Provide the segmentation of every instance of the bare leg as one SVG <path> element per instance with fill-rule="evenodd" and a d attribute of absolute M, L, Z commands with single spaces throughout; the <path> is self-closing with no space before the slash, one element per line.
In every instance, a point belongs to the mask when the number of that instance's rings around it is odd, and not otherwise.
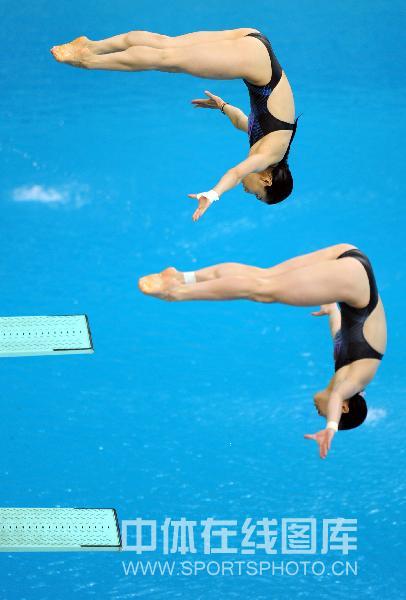
<path fill-rule="evenodd" d="M 217 279 L 234 276 L 259 277 L 265 277 L 268 270 L 237 263 L 223 263 L 217 265 L 205 268 L 194 272 L 196 282 L 201 282 L 210 281 Z M 142 292 L 151 295 L 158 296 L 164 298 L 169 289 L 185 284 L 184 273 L 179 271 L 171 266 L 160 273 L 150 275 L 140 278 L 139 282 L 139 286 Z"/>
<path fill-rule="evenodd" d="M 152 32 L 136 30 L 97 41 L 88 40 L 88 46 L 95 54 L 103 54 L 127 50 L 130 46 L 146 46 L 154 48 L 161 49 L 172 47 L 183 47 L 195 44 L 208 43 L 213 43 L 225 40 L 231 40 L 236 39 L 256 30 L 251 28 L 240 28 L 240 29 L 217 31 L 202 31 L 190 33 L 173 37 Z"/>
<path fill-rule="evenodd" d="M 337 261 L 326 261 L 311 266 L 300 268 L 270 277 L 246 276 L 230 276 L 187 285 L 179 285 L 174 280 L 171 286 L 155 295 L 164 299 L 175 301 L 194 300 L 221 300 L 244 299 L 267 303 L 279 303 L 297 306 L 312 306 L 342 301 L 357 307 L 365 306 L 369 297 L 369 283 L 365 270 L 357 260 L 348 258 Z M 142 292 L 148 293 L 140 284 Z"/>
<path fill-rule="evenodd" d="M 199 282 L 209 281 L 215 279 L 223 278 L 232 276 L 265 277 L 268 269 L 264 269 L 239 263 L 222 263 L 214 266 L 205 268 L 195 271 L 196 281 Z"/>
<path fill-rule="evenodd" d="M 197 283 L 220 278 L 235 276 L 249 276 L 263 278 L 271 277 L 307 266 L 315 265 L 328 260 L 335 260 L 340 254 L 349 249 L 355 247 L 349 244 L 341 244 L 330 247 L 290 259 L 273 267 L 265 268 L 261 268 L 239 263 L 222 263 L 194 271 Z M 161 273 L 143 278 L 144 281 L 148 278 L 154 277 L 156 286 L 163 290 L 165 286 L 172 285 L 176 282 L 180 283 L 184 283 L 183 273 L 171 267 L 165 270 Z"/>
<path fill-rule="evenodd" d="M 316 265 L 322 262 L 331 261 L 335 261 L 338 256 L 347 250 L 355 246 L 348 244 L 340 244 L 293 258 L 273 267 L 267 268 L 261 268 L 238 263 L 223 263 L 201 269 L 193 272 L 197 283 L 209 281 L 216 279 L 235 276 L 241 276 L 265 279 L 271 277 L 306 267 Z M 150 275 L 140 279 L 140 288 L 144 293 L 157 296 L 164 297 L 169 288 L 173 288 L 186 282 L 182 273 L 171 267 L 158 274 Z"/>
<path fill-rule="evenodd" d="M 330 260 L 336 260 L 343 252 L 356 247 L 350 244 L 345 243 L 332 246 L 290 259 L 265 270 L 267 275 L 270 276 L 279 275 L 286 272 L 300 268 L 313 265 Z"/>
<path fill-rule="evenodd" d="M 186 73 L 202 78 L 225 79 L 244 78 L 255 83 L 267 80 L 270 74 L 269 58 L 265 48 L 254 39 L 249 37 L 239 37 L 235 39 L 226 39 L 218 42 L 200 43 L 184 46 L 175 47 L 155 48 L 148 46 L 133 45 L 122 51 L 118 51 L 107 54 L 95 54 L 89 47 L 87 38 L 79 38 L 71 43 L 53 48 L 52 53 L 57 60 L 74 66 L 91 69 L 131 71 L 144 71 L 151 70 Z"/>
<path fill-rule="evenodd" d="M 339 244 L 327 248 L 290 259 L 272 267 L 264 268 L 260 268 L 238 263 L 224 263 L 205 268 L 195 271 L 196 278 L 197 282 L 205 281 L 217 278 L 235 275 L 251 275 L 263 278 L 270 277 L 300 268 L 313 265 L 330 260 L 336 260 L 339 255 L 347 250 L 355 247 L 349 244 Z"/>
<path fill-rule="evenodd" d="M 147 46 L 154 48 L 164 48 L 167 39 L 172 39 L 167 36 L 144 31 L 132 31 L 127 33 L 121 34 L 108 38 L 97 41 L 91 40 L 85 36 L 79 37 L 68 43 L 52 47 L 51 52 L 57 61 L 76 65 L 74 58 L 83 55 L 87 56 L 96 54 L 105 54 L 125 51 L 130 47 L 134 45 Z M 77 66 L 81 66 L 78 62 Z"/>

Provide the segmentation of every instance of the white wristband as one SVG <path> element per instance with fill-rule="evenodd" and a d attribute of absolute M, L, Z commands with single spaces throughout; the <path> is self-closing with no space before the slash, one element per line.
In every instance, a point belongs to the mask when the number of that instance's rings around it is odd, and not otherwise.
<path fill-rule="evenodd" d="M 331 429 L 336 432 L 338 431 L 338 426 L 337 422 L 333 421 L 328 421 L 327 424 L 326 428 L 329 429 Z"/>
<path fill-rule="evenodd" d="M 217 192 L 215 190 L 211 190 L 209 191 L 196 194 L 196 196 L 198 200 L 203 196 L 210 202 L 210 204 L 214 202 L 219 200 L 219 196 Z"/>

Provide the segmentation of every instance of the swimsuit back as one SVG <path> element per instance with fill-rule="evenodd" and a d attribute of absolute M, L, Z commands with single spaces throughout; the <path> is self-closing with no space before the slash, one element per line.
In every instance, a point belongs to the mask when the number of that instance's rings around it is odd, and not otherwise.
<path fill-rule="evenodd" d="M 383 355 L 375 350 L 366 340 L 363 331 L 365 322 L 377 305 L 379 300 L 379 296 L 376 282 L 371 264 L 367 256 L 357 249 L 351 249 L 342 254 L 337 258 L 351 257 L 356 258 L 364 267 L 368 277 L 370 292 L 370 298 L 367 306 L 361 309 L 353 307 L 345 303 L 339 303 L 341 314 L 341 329 L 336 335 L 334 341 L 334 349 L 335 371 L 357 360 L 368 358 L 382 360 Z"/>
<path fill-rule="evenodd" d="M 265 46 L 268 52 L 271 63 L 272 71 L 272 77 L 268 84 L 264 86 L 257 86 L 245 80 L 243 80 L 247 87 L 249 92 L 251 109 L 248 122 L 248 129 L 250 147 L 266 135 L 275 131 L 283 130 L 294 131 L 290 143 L 292 142 L 296 129 L 296 124 L 285 122 L 279 119 L 270 113 L 267 105 L 269 97 L 279 82 L 282 76 L 282 68 L 275 55 L 268 39 L 262 33 L 249 33 L 247 37 L 254 37 L 260 40 Z M 289 148 L 288 149 L 283 158 L 287 155 Z"/>

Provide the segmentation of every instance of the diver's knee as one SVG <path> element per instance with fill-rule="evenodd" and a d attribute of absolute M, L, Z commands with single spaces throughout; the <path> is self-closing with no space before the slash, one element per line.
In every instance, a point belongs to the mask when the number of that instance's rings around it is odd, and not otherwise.
<path fill-rule="evenodd" d="M 249 299 L 256 302 L 269 303 L 275 302 L 275 293 L 271 282 L 267 279 L 259 277 L 256 277 L 251 280 L 249 295 Z"/>
<path fill-rule="evenodd" d="M 124 38 L 124 41 L 127 46 L 131 46 L 137 43 L 138 39 L 138 32 L 136 31 L 131 31 L 127 33 Z"/>
<path fill-rule="evenodd" d="M 164 71 L 173 72 L 177 72 L 182 70 L 181 66 L 182 58 L 182 49 L 168 46 L 170 47 L 164 47 L 159 50 L 159 62 L 160 68 Z"/>

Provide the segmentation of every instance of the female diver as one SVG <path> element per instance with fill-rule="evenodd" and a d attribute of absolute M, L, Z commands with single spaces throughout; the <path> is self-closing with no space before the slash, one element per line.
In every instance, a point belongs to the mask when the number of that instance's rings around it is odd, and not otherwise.
<path fill-rule="evenodd" d="M 143 293 L 171 301 L 198 300 L 223 300 L 244 299 L 267 303 L 279 303 L 296 306 L 321 305 L 321 309 L 312 315 L 319 316 L 328 314 L 334 343 L 335 374 L 325 389 L 315 394 L 314 403 L 319 415 L 326 417 L 327 423 L 325 428 L 313 434 L 306 434 L 305 438 L 315 440 L 319 446 L 321 459 L 327 457 L 335 431 L 355 428 L 365 420 L 367 412 L 364 391 L 375 375 L 386 348 L 386 324 L 385 315 L 370 262 L 360 250 L 350 244 L 341 244 L 289 260 L 274 267 L 264 269 L 235 263 L 220 264 L 193 272 L 180 272 L 171 267 L 158 274 L 144 277 L 139 280 L 139 287 Z M 334 304 L 339 303 L 340 311 Z"/>
<path fill-rule="evenodd" d="M 293 181 L 287 162 L 290 146 L 296 131 L 294 99 L 289 82 L 277 59 L 267 38 L 255 29 L 245 28 L 226 31 L 197 32 L 174 37 L 141 31 L 134 31 L 99 41 L 92 41 L 85 37 L 80 37 L 69 43 L 54 47 L 50 50 L 57 61 L 88 69 L 135 71 L 155 70 L 159 71 L 185 73 L 204 78 L 225 80 L 242 78 L 248 89 L 250 99 L 251 111 L 248 118 L 242 111 L 209 92 L 205 92 L 208 98 L 193 101 L 195 107 L 220 109 L 230 120 L 235 127 L 248 133 L 250 150 L 246 159 L 226 172 L 217 184 L 207 192 L 188 195 L 198 200 L 198 207 L 193 216 L 194 220 L 198 220 L 219 197 L 242 182 L 245 190 L 267 204 L 275 204 L 289 196 L 293 188 Z"/>

